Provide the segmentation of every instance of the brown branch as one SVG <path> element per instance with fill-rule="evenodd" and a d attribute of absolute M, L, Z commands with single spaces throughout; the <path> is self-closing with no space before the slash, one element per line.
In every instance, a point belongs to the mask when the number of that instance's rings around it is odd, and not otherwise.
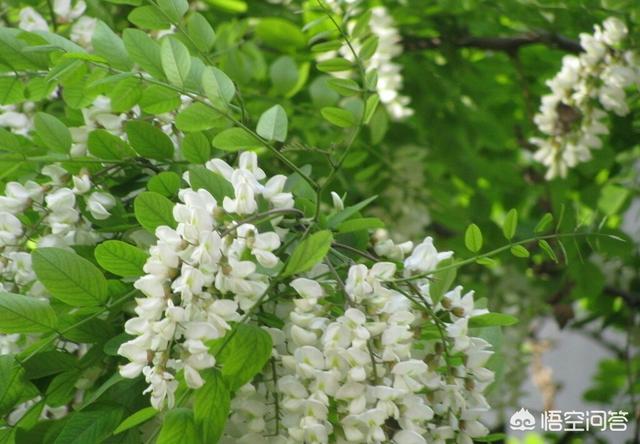
<path fill-rule="evenodd" d="M 439 48 L 449 45 L 459 48 L 474 48 L 506 52 L 512 54 L 518 51 L 521 47 L 536 44 L 541 44 L 573 53 L 581 53 L 583 50 L 578 41 L 569 38 L 555 33 L 543 31 L 539 31 L 507 37 L 493 37 L 465 36 L 448 40 L 440 37 L 426 38 L 406 36 L 403 40 L 403 45 L 406 51 L 420 51 Z"/>

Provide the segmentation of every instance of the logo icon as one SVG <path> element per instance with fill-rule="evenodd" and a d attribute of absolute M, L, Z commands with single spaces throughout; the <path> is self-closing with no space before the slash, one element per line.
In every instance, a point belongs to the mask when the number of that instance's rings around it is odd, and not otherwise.
<path fill-rule="evenodd" d="M 512 430 L 525 431 L 529 431 L 534 429 L 536 424 L 536 418 L 526 409 L 522 408 L 515 412 L 511 417 L 509 423 Z"/>

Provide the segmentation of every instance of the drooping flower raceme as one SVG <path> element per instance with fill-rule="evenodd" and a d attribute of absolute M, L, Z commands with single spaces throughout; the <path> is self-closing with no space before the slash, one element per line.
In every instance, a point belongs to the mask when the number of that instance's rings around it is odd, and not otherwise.
<path fill-rule="evenodd" d="M 484 366 L 492 354 L 487 341 L 470 335 L 468 322 L 471 317 L 488 312 L 474 306 L 473 293 L 463 293 L 460 286 L 449 292 L 436 304 L 430 299 L 428 279 L 418 279 L 413 285 L 393 284 L 398 265 L 390 262 L 377 262 L 370 268 L 362 264 L 351 265 L 343 288 L 332 278 L 297 278 L 290 283 L 297 295 L 284 328 L 285 340 L 274 341 L 277 371 L 265 370 L 260 383 L 244 386 L 232 406 L 233 413 L 223 442 L 318 443 L 443 443 L 456 436 L 460 443 L 471 443 L 473 439 L 489 432 L 479 419 L 489 407 L 482 393 L 493 380 L 493 373 Z M 424 261 L 421 271 L 431 269 L 441 260 L 450 256 L 450 252 L 438 253 L 429 237 L 404 261 L 404 268 L 411 274 L 419 271 L 412 264 Z M 337 309 L 327 299 L 333 292 L 346 291 L 348 303 L 339 316 L 331 313 Z M 281 407 L 281 418 L 275 419 L 267 407 L 277 401 Z M 429 305 L 432 314 L 419 312 L 413 298 Z M 458 358 L 457 364 L 451 364 L 452 357 Z M 317 270 L 313 275 L 326 275 Z M 415 347 L 420 342 L 424 348 Z"/>
<path fill-rule="evenodd" d="M 640 82 L 640 71 L 636 53 L 624 49 L 624 41 L 628 32 L 625 24 L 617 18 L 608 18 L 601 27 L 596 24 L 594 34 L 580 34 L 580 42 L 584 52 L 577 56 L 568 55 L 563 58 L 562 70 L 546 84 L 551 88 L 551 93 L 543 97 L 539 112 L 534 119 L 539 130 L 545 135 L 541 138 L 534 138 L 530 141 L 539 148 L 533 157 L 548 168 L 545 178 L 566 177 L 568 169 L 591 159 L 591 149 L 599 149 L 602 145 L 601 137 L 609 132 L 606 120 L 609 112 L 624 117 L 629 111 L 625 89 Z"/>
<path fill-rule="evenodd" d="M 229 182 L 234 192 L 217 200 L 206 189 L 183 188 L 172 213 L 178 225 L 157 227 L 157 240 L 144 267 L 146 273 L 134 284 L 145 296 L 137 300 L 135 314 L 124 327 L 135 338 L 121 346 L 118 353 L 130 361 L 121 367 L 121 375 L 131 378 L 144 374 L 154 408 L 174 407 L 180 371 L 188 388 L 198 389 L 206 382 L 203 370 L 217 366 L 207 342 L 224 337 L 235 323 L 247 321 L 257 303 L 285 321 L 281 328 L 264 327 L 271 335 L 274 345 L 271 362 L 255 380 L 235 391 L 222 443 L 377 443 L 396 442 L 402 444 L 442 442 L 455 436 L 464 444 L 488 431 L 479 421 L 488 406 L 482 393 L 494 376 L 485 366 L 492 353 L 487 342 L 470 334 L 469 319 L 487 311 L 476 306 L 472 295 L 457 287 L 438 299 L 432 297 L 428 275 L 452 252 L 437 252 L 430 237 L 413 248 L 411 244 L 383 247 L 399 262 L 349 263 L 343 277 L 322 262 L 305 275 L 282 279 L 277 271 L 289 253 L 281 247 L 285 234 L 296 229 L 293 195 L 283 191 L 284 177 L 267 177 L 257 164 L 255 153 L 242 153 L 236 169 L 218 158 L 207 163 L 207 168 Z M 331 295 L 341 294 L 345 304 L 336 305 Z M 251 224 L 255 219 L 267 220 L 258 226 Z M 272 301 L 270 290 L 279 295 Z M 273 403 L 279 406 L 274 416 Z"/>
<path fill-rule="evenodd" d="M 150 257 L 144 268 L 147 274 L 136 281 L 135 285 L 146 297 L 138 300 L 136 315 L 125 324 L 126 331 L 137 337 L 120 347 L 119 353 L 132 361 L 121 369 L 122 376 L 131 377 L 144 373 L 151 393 L 152 404 L 157 408 L 173 405 L 177 371 L 183 370 L 187 384 L 190 388 L 198 388 L 204 383 L 199 371 L 215 366 L 215 361 L 208 351 L 206 341 L 222 337 L 230 329 L 229 322 L 236 321 L 264 295 L 269 286 L 270 276 L 262 270 L 276 267 L 280 260 L 272 253 L 280 246 L 281 238 L 276 229 L 282 233 L 286 231 L 281 225 L 285 219 L 280 217 L 271 221 L 271 230 L 265 231 L 241 220 L 257 213 L 260 204 L 285 215 L 294 203 L 291 194 L 283 191 L 285 176 L 275 176 L 267 180 L 264 172 L 258 167 L 256 153 L 243 153 L 240 157 L 240 167 L 235 169 L 222 160 L 214 159 L 206 164 L 209 170 L 230 182 L 234 191 L 233 196 L 227 196 L 220 202 L 206 190 L 182 189 L 179 194 L 181 202 L 174 207 L 173 214 L 177 224 L 176 229 L 166 226 L 158 227 L 156 233 L 159 242 L 150 250 Z"/>
<path fill-rule="evenodd" d="M 385 107 L 390 117 L 394 120 L 401 120 L 413 115 L 414 111 L 410 106 L 410 98 L 401 94 L 403 83 L 402 66 L 394 61 L 403 51 L 400 34 L 389 11 L 383 5 L 370 8 L 371 18 L 369 24 L 370 30 L 373 36 L 377 37 L 378 41 L 375 51 L 368 60 L 363 60 L 364 67 L 367 72 L 375 72 L 377 76 L 377 84 L 376 88 L 381 102 Z M 332 0 L 326 2 L 333 11 L 346 17 L 357 17 L 362 11 L 358 0 Z M 340 55 L 353 62 L 354 57 L 351 48 L 345 44 L 339 51 Z M 356 39 L 350 43 L 358 54 L 364 42 Z M 330 57 L 333 53 L 327 53 L 322 57 Z M 353 27 L 356 23 L 350 22 L 348 26 Z"/>

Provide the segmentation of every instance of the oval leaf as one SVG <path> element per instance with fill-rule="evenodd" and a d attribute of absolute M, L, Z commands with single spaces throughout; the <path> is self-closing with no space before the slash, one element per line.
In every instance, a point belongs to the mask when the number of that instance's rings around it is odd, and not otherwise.
<path fill-rule="evenodd" d="M 116 275 L 124 277 L 135 277 L 140 276 L 144 273 L 143 268 L 148 256 L 144 251 L 132 245 L 122 241 L 116 240 L 108 240 L 98 245 L 95 249 L 94 254 L 97 261 L 102 268 Z"/>
<path fill-rule="evenodd" d="M 0 333 L 10 334 L 13 333 L 33 333 L 48 332 L 54 330 L 57 324 L 57 317 L 50 305 L 49 301 L 23 295 L 0 292 Z"/>
<path fill-rule="evenodd" d="M 468 249 L 472 252 L 476 253 L 482 248 L 483 240 L 482 234 L 480 228 L 476 224 L 472 224 L 467 227 L 465 234 L 465 244 Z"/>
<path fill-rule="evenodd" d="M 107 282 L 103 275 L 97 267 L 87 260 L 72 252 L 58 248 L 49 247 L 36 249 L 32 254 L 33 268 L 38 278 L 52 295 L 63 302 L 73 306 L 95 306 L 104 304 L 108 298 L 107 287 Z"/>
<path fill-rule="evenodd" d="M 174 228 L 176 224 L 173 214 L 173 210 L 174 204 L 167 198 L 155 192 L 143 192 L 134 199 L 134 211 L 136 218 L 141 225 L 150 232 L 155 233 L 155 229 L 159 226 L 165 225 Z"/>
<path fill-rule="evenodd" d="M 288 261 L 282 276 L 289 276 L 307 271 L 324 259 L 330 248 L 333 240 L 332 232 L 325 230 L 313 234 L 304 240 L 296 247 Z"/>
<path fill-rule="evenodd" d="M 285 110 L 279 105 L 274 105 L 262 114 L 257 125 L 257 130 L 258 135 L 268 140 L 283 142 L 286 140 L 288 128 L 288 120 Z"/>

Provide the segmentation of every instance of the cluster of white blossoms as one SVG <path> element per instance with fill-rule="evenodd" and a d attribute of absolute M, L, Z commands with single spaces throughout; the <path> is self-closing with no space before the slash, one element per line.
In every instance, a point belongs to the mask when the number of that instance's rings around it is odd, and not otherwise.
<path fill-rule="evenodd" d="M 488 311 L 474 308 L 473 293 L 463 294 L 460 286 L 449 292 L 436 304 L 430 299 L 428 279 L 417 279 L 413 285 L 394 284 L 397 265 L 391 262 L 377 262 L 370 268 L 361 264 L 351 265 L 344 286 L 326 276 L 326 269 L 319 267 L 308 277 L 296 278 L 290 284 L 298 294 L 281 333 L 276 334 L 270 329 L 274 338 L 276 370 L 267 369 L 256 385 L 249 384 L 238 391 L 232 405 L 232 412 L 223 443 L 378 443 L 418 444 L 443 443 L 455 437 L 459 443 L 472 443 L 472 439 L 489 433 L 479 420 L 489 408 L 482 391 L 493 381 L 493 373 L 484 366 L 492 354 L 486 341 L 469 335 L 468 318 Z M 395 258 L 399 250 L 410 254 L 404 261 L 404 275 L 408 277 L 433 270 L 441 260 L 451 257 L 451 252 L 438 253 L 429 237 L 413 249 L 405 244 L 392 251 Z M 328 295 L 343 290 L 348 299 L 341 315 L 335 315 L 336 307 L 326 300 Z M 431 312 L 421 313 L 418 304 L 427 304 Z M 279 406 L 274 416 L 274 404 Z"/>
<path fill-rule="evenodd" d="M 133 285 L 145 295 L 136 301 L 135 316 L 125 323 L 126 332 L 136 337 L 120 346 L 119 354 L 131 361 L 120 368 L 120 374 L 131 379 L 144 374 L 153 407 L 160 409 L 174 406 L 178 372 L 183 372 L 186 385 L 195 390 L 205 384 L 201 372 L 216 365 L 206 342 L 224 337 L 235 322 L 243 322 L 256 304 L 262 304 L 284 322 L 283 328 L 264 327 L 274 340 L 271 362 L 257 378 L 234 393 L 229 418 L 222 443 L 318 443 L 383 443 L 393 441 L 399 444 L 442 443 L 453 437 L 466 444 L 488 432 L 479 420 L 489 408 L 482 391 L 493 381 L 493 373 L 484 366 L 493 353 L 485 340 L 469 335 L 469 318 L 488 311 L 474 307 L 473 295 L 457 287 L 437 301 L 431 300 L 429 274 L 453 252 L 437 252 L 430 237 L 414 247 L 410 241 L 397 245 L 387 237 L 376 243 L 375 252 L 396 262 L 375 262 L 370 268 L 357 262 L 350 265 L 344 282 L 322 262 L 303 277 L 271 282 L 284 258 L 279 258 L 281 242 L 292 226 L 293 195 L 283 191 L 285 176 L 267 177 L 258 166 L 255 153 L 241 153 L 237 169 L 220 159 L 210 160 L 205 167 L 229 181 L 234 191 L 220 203 L 205 189 L 182 189 L 173 211 L 177 227 L 159 226 L 142 276 Z M 291 297 L 268 301 L 270 289 Z M 337 306 L 331 295 L 342 294 L 346 303 Z M 249 222 L 262 218 L 260 230 Z"/>
<path fill-rule="evenodd" d="M 47 297 L 47 291 L 37 279 L 32 267 L 31 254 L 32 247 L 55 247 L 66 248 L 76 245 L 93 245 L 103 237 L 92 227 L 91 221 L 81 214 L 81 207 L 85 207 L 95 219 L 104 219 L 110 216 L 109 210 L 115 203 L 114 197 L 109 193 L 95 189 L 88 174 L 72 175 L 56 164 L 43 167 L 40 174 L 48 180 L 40 182 L 30 180 L 23 183 L 9 181 L 5 186 L 4 194 L 0 196 L 0 290 L 22 294 L 26 297 Z M 0 356 L 20 351 L 25 338 L 19 334 L 0 335 Z"/>
<path fill-rule="evenodd" d="M 292 194 L 283 191 L 286 177 L 279 174 L 266 180 L 265 172 L 258 167 L 256 153 L 246 152 L 240 155 L 239 167 L 235 169 L 220 159 L 214 159 L 205 164 L 208 169 L 230 182 L 234 191 L 234 197 L 226 196 L 220 204 L 206 189 L 184 189 L 179 192 L 180 202 L 172 210 L 178 227 L 159 226 L 156 231 L 158 243 L 150 249 L 150 257 L 143 268 L 147 274 L 136 281 L 134 286 L 146 296 L 137 301 L 136 315 L 125 324 L 126 332 L 137 337 L 119 347 L 119 353 L 132 361 L 120 369 L 124 377 L 135 377 L 143 372 L 149 385 L 153 407 L 173 406 L 176 386 L 175 373 L 183 369 L 187 385 L 192 388 L 198 388 L 204 383 L 199 371 L 215 366 L 215 360 L 208 352 L 206 341 L 222 337 L 229 328 L 229 321 L 239 321 L 241 311 L 246 312 L 264 295 L 269 286 L 270 277 L 266 271 L 277 266 L 281 260 L 272 253 L 281 245 L 281 236 L 287 231 L 283 226 L 287 212 L 294 207 Z M 258 213 L 260 206 L 278 216 L 271 220 L 271 230 L 260 230 L 255 226 L 241 221 Z M 234 219 L 228 220 L 227 215 L 233 215 Z M 188 172 L 184 179 L 189 181 Z"/>
<path fill-rule="evenodd" d="M 403 78 L 400 65 L 392 61 L 403 53 L 403 47 L 401 43 L 401 36 L 394 24 L 393 18 L 384 6 L 378 6 L 371 9 L 372 16 L 369 25 L 372 33 L 379 38 L 378 44 L 375 52 L 371 58 L 365 62 L 366 72 L 376 72 L 378 76 L 377 89 L 381 101 L 385 106 L 392 119 L 401 120 L 413 115 L 414 111 L 409 105 L 410 98 L 401 94 L 403 83 Z"/>
<path fill-rule="evenodd" d="M 580 34 L 580 43 L 584 52 L 577 56 L 569 54 L 563 58 L 562 68 L 555 77 L 547 82 L 552 92 L 543 97 L 539 112 L 533 119 L 545 138 L 534 138 L 530 141 L 539 148 L 533 157 L 549 168 L 545 178 L 566 177 L 568 169 L 591 159 L 591 150 L 601 148 L 602 144 L 601 137 L 609 132 L 606 122 L 607 114 L 612 112 L 619 116 L 625 116 L 629 111 L 625 89 L 631 86 L 640 84 L 640 71 L 637 54 L 622 47 L 628 32 L 626 25 L 617 18 L 607 18 L 601 27 L 596 25 L 593 34 Z"/>
<path fill-rule="evenodd" d="M 361 12 L 361 8 L 367 8 L 371 13 L 371 18 L 369 22 L 371 33 L 378 38 L 378 43 L 374 54 L 367 60 L 362 61 L 366 72 L 375 72 L 377 76 L 377 84 L 376 88 L 381 102 L 385 107 L 390 117 L 395 120 L 402 120 L 414 114 L 414 110 L 409 106 L 410 98 L 401 94 L 403 85 L 402 66 L 393 61 L 402 54 L 403 50 L 400 33 L 395 26 L 393 18 L 384 6 L 378 6 L 371 8 L 361 5 L 361 0 L 325 0 L 325 2 L 336 14 L 340 14 L 346 17 L 357 17 Z M 353 61 L 354 57 L 350 47 L 346 44 L 339 49 L 339 54 L 349 60 Z M 363 42 L 359 40 L 355 40 L 350 43 L 357 53 L 360 49 Z M 336 55 L 332 51 L 322 56 L 328 58 Z M 355 21 L 349 21 L 349 27 L 355 26 Z"/>

